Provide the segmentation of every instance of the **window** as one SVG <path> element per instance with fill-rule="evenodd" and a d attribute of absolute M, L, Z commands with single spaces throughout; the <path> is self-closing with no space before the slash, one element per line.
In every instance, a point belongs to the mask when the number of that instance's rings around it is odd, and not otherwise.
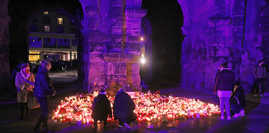
<path fill-rule="evenodd" d="M 58 19 L 57 17 L 57 24 L 63 24 L 63 18 L 59 17 Z"/>
<path fill-rule="evenodd" d="M 44 11 L 43 13 L 44 15 L 48 15 L 48 11 Z"/>
<path fill-rule="evenodd" d="M 44 31 L 46 32 L 50 32 L 50 26 L 46 25 L 44 27 Z"/>

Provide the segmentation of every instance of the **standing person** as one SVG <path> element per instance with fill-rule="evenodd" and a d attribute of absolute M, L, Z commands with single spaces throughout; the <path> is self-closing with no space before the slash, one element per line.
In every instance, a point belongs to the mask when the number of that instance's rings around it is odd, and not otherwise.
<path fill-rule="evenodd" d="M 38 71 L 36 75 L 35 82 L 34 95 L 37 99 L 38 103 L 39 101 L 41 111 L 40 116 L 36 124 L 35 125 L 34 130 L 36 133 L 39 129 L 42 122 L 44 129 L 45 127 L 45 132 L 48 132 L 48 127 L 47 123 L 48 119 L 48 96 L 51 95 L 55 95 L 56 91 L 49 85 L 51 85 L 50 80 L 48 76 L 48 72 L 51 68 L 52 67 L 50 62 L 45 60 L 43 61 L 42 61 L 39 67 Z"/>
<path fill-rule="evenodd" d="M 264 61 L 262 60 L 260 60 L 255 70 L 255 81 L 257 86 L 255 86 L 255 89 L 254 94 L 256 95 L 260 93 L 259 92 L 261 89 L 261 93 L 260 94 L 263 95 L 264 95 L 264 83 L 266 79 L 266 72 L 267 74 L 266 68 L 264 64 Z"/>
<path fill-rule="evenodd" d="M 30 71 L 30 76 L 28 80 L 33 84 L 28 84 L 27 82 L 26 87 L 26 88 L 28 92 L 28 100 L 27 100 L 28 102 L 27 107 L 28 109 L 32 109 L 36 106 L 38 105 L 36 104 L 37 102 L 35 97 L 34 99 L 33 92 L 35 80 L 35 75 L 31 72 Z"/>
<path fill-rule="evenodd" d="M 233 117 L 235 118 L 239 116 L 245 116 L 245 97 L 244 90 L 241 86 L 239 81 L 237 82 L 236 82 L 234 86 L 232 95 L 230 100 L 231 106 L 231 112 L 233 113 Z"/>
<path fill-rule="evenodd" d="M 31 76 L 30 69 L 30 65 L 28 64 L 22 64 L 19 72 L 17 72 L 15 79 L 15 85 L 17 89 L 17 102 L 19 106 L 20 114 L 20 119 L 23 120 L 26 112 L 28 113 L 28 107 L 27 102 L 28 104 L 28 98 L 29 88 L 32 88 L 34 84 L 34 81 L 30 82 Z"/>
<path fill-rule="evenodd" d="M 217 90 L 217 94 L 219 98 L 221 113 L 221 119 L 225 119 L 224 112 L 226 112 L 227 118 L 229 120 L 231 119 L 230 110 L 230 105 L 229 100 L 232 94 L 233 85 L 235 81 L 235 75 L 231 70 L 231 68 L 228 68 L 228 63 L 224 63 L 222 64 L 223 70 L 217 73 L 216 78 L 215 89 Z"/>
<path fill-rule="evenodd" d="M 108 116 L 112 117 L 112 113 L 111 109 L 110 102 L 106 96 L 106 93 L 104 89 L 101 89 L 98 96 L 95 97 L 93 103 L 92 108 L 92 112 L 93 110 L 92 116 L 94 120 L 94 127 L 97 128 L 97 121 L 99 120 L 104 122 L 104 127 L 106 126 L 107 122 L 107 118 Z"/>
<path fill-rule="evenodd" d="M 129 95 L 121 88 L 117 93 L 115 97 L 113 108 L 114 118 L 118 120 L 119 120 L 119 122 L 120 126 L 124 126 L 123 125 L 129 128 L 129 126 L 128 124 L 132 123 L 131 122 L 136 120 L 136 117 L 134 113 L 135 105 L 133 101 Z"/>
<path fill-rule="evenodd" d="M 224 68 L 223 69 L 223 64 L 221 64 L 217 69 L 216 75 L 217 75 L 221 72 Z M 214 92 L 217 92 L 217 85 L 216 87 L 217 83 L 216 85 L 217 76 L 215 78 Z"/>

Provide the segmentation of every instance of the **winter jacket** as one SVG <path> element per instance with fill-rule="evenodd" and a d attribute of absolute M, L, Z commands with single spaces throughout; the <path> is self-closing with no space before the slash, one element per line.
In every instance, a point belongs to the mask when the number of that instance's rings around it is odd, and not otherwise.
<path fill-rule="evenodd" d="M 36 75 L 35 81 L 34 96 L 39 97 L 48 97 L 46 96 L 52 95 L 53 91 L 53 90 L 50 86 L 50 80 L 48 76 L 48 72 L 47 69 L 40 66 Z"/>
<path fill-rule="evenodd" d="M 111 105 L 110 107 L 110 102 L 106 96 L 105 94 L 100 94 L 94 98 L 94 101 L 92 107 L 92 112 L 93 110 L 92 117 L 96 120 L 106 120 L 108 116 L 108 115 L 112 116 Z"/>
<path fill-rule="evenodd" d="M 245 106 L 245 96 L 244 91 L 242 87 L 240 87 L 236 89 L 233 93 L 230 100 L 231 104 L 239 104 L 243 109 Z"/>
<path fill-rule="evenodd" d="M 28 76 L 24 75 L 22 71 L 18 72 L 17 73 L 15 79 L 15 85 L 17 89 L 18 92 L 24 89 L 24 88 L 33 87 L 34 83 L 34 78 L 33 80 L 34 75 L 30 73 Z"/>
<path fill-rule="evenodd" d="M 262 66 L 257 66 L 255 72 L 255 78 L 266 78 L 266 72 L 267 74 L 266 68 L 263 64 Z"/>
<path fill-rule="evenodd" d="M 113 108 L 113 111 L 115 119 L 120 119 L 118 120 L 126 122 L 128 121 L 134 117 L 134 112 L 133 112 L 135 108 L 135 105 L 133 101 L 129 95 L 125 92 L 123 90 L 119 90 L 121 91 L 118 91 L 115 97 Z"/>
<path fill-rule="evenodd" d="M 26 103 L 28 98 L 28 91 L 29 91 L 31 90 L 27 90 L 33 88 L 34 80 L 32 79 L 34 76 L 33 74 L 25 75 L 24 74 L 21 70 L 20 72 L 17 72 L 15 79 L 15 85 L 17 89 L 17 102 L 20 103 Z"/>
<path fill-rule="evenodd" d="M 232 92 L 234 81 L 235 83 L 235 75 L 232 71 L 228 70 L 224 70 L 222 71 L 221 71 L 216 74 L 215 85 L 215 89 L 218 90 L 231 90 Z"/>

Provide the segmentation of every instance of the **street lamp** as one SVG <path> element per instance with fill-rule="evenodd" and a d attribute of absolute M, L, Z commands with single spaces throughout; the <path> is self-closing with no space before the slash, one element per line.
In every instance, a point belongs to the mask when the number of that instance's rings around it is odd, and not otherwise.
<path fill-rule="evenodd" d="M 146 58 L 145 60 L 144 54 L 142 54 L 140 60 L 140 62 L 143 66 L 146 62 Z"/>
<path fill-rule="evenodd" d="M 142 35 L 140 38 L 141 43 L 142 42 L 144 41 L 144 37 Z"/>

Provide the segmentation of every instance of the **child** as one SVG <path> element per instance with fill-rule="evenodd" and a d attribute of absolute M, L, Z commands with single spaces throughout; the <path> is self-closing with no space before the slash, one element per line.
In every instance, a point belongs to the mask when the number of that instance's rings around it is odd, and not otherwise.
<path fill-rule="evenodd" d="M 95 97 L 94 100 L 92 107 L 92 112 L 93 110 L 92 116 L 94 120 L 94 127 L 97 128 L 97 121 L 99 120 L 104 122 L 104 127 L 106 126 L 108 114 L 111 118 L 112 117 L 112 113 L 111 109 L 110 102 L 106 96 L 105 90 L 103 89 L 101 89 L 98 96 Z"/>
<path fill-rule="evenodd" d="M 240 86 L 240 82 L 236 82 L 234 86 L 233 92 L 230 100 L 231 107 L 231 111 L 233 115 L 234 118 L 236 118 L 240 116 L 245 116 L 245 110 L 244 112 L 245 102 L 245 97 L 243 88 Z"/>

